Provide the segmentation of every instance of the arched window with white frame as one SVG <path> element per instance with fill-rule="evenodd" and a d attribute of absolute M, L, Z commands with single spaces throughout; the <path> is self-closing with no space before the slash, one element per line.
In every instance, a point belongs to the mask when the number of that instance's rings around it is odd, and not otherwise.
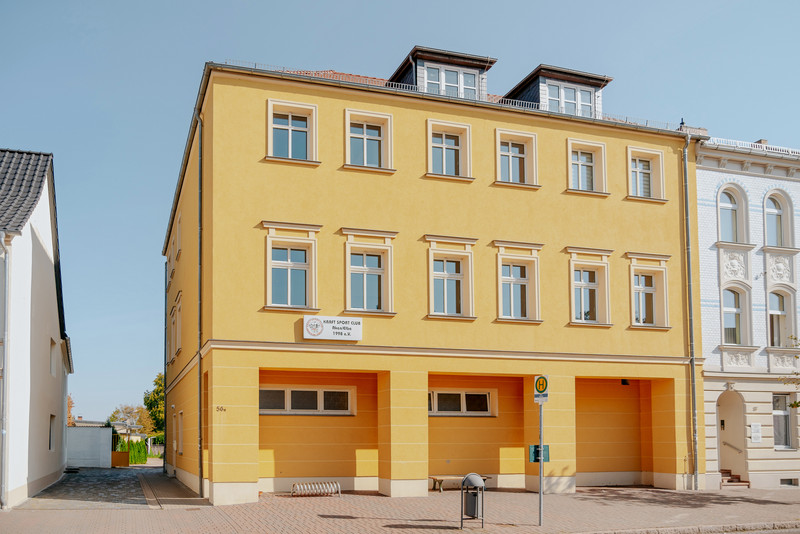
<path fill-rule="evenodd" d="M 768 318 L 767 331 L 768 337 L 767 342 L 769 347 L 791 347 L 794 333 L 794 326 L 793 315 L 790 311 L 794 309 L 794 293 L 790 290 L 774 289 L 768 294 L 767 303 L 767 308 Z"/>
<path fill-rule="evenodd" d="M 774 191 L 766 199 L 764 205 L 765 246 L 786 247 L 793 247 L 792 230 L 793 222 L 791 212 L 791 206 L 786 197 L 786 196 Z"/>
<path fill-rule="evenodd" d="M 748 237 L 746 220 L 747 214 L 746 204 L 746 199 L 743 193 L 733 186 L 728 186 L 721 191 L 718 198 L 718 208 L 719 240 L 723 242 L 740 243 L 744 243 L 748 242 Z"/>
<path fill-rule="evenodd" d="M 749 345 L 750 341 L 750 297 L 749 292 L 746 288 L 736 285 L 723 288 L 721 293 L 722 301 L 722 343 L 725 345 Z"/>

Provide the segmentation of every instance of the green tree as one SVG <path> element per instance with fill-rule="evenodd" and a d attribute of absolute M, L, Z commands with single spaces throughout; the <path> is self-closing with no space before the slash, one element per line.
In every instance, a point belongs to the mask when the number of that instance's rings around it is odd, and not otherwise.
<path fill-rule="evenodd" d="M 153 423 L 154 428 L 156 432 L 164 432 L 165 428 L 165 415 L 164 406 L 165 400 L 164 391 L 164 373 L 159 373 L 153 382 L 154 388 L 150 391 L 144 392 L 144 404 L 148 411 Z"/>

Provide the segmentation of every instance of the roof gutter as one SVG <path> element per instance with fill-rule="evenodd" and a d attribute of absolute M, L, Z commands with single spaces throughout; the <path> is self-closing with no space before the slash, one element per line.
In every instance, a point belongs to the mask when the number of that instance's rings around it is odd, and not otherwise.
<path fill-rule="evenodd" d="M 5 243 L 8 234 L 0 230 L 0 246 L 3 256 L 2 298 L 1 304 L 2 308 L 1 321 L 2 335 L 0 347 L 0 509 L 6 509 L 8 505 L 7 489 L 8 483 L 8 464 L 7 457 L 8 453 L 7 438 L 8 434 L 7 429 L 8 402 L 7 383 L 8 370 L 7 361 L 8 335 L 9 281 L 10 249 Z"/>
<path fill-rule="evenodd" d="M 692 433 L 692 481 L 694 490 L 698 490 L 698 441 L 697 418 L 696 377 L 695 369 L 696 365 L 694 334 L 694 310 L 692 270 L 691 223 L 688 158 L 688 150 L 692 136 L 690 132 L 685 132 L 686 141 L 682 151 L 683 158 L 684 220 L 686 247 L 686 261 L 688 313 L 688 338 L 689 360 Z"/>
<path fill-rule="evenodd" d="M 202 393 L 202 288 L 202 251 L 203 205 L 203 121 L 196 107 L 194 114 L 194 120 L 198 127 L 198 332 L 197 349 L 198 381 L 198 425 L 197 430 L 198 436 L 198 468 L 199 488 L 198 493 L 200 498 L 204 498 L 203 475 L 203 452 L 202 429 L 203 402 Z"/>

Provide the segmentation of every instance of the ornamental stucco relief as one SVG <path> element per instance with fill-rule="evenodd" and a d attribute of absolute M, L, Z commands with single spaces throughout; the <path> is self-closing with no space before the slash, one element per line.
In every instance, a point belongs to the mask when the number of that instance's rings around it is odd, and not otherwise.
<path fill-rule="evenodd" d="M 781 283 L 791 283 L 792 279 L 792 265 L 791 256 L 779 255 L 768 255 L 768 271 L 772 282 Z"/>
<path fill-rule="evenodd" d="M 741 252 L 724 250 L 723 253 L 723 271 L 725 279 L 732 279 L 745 281 L 747 277 L 746 260 L 745 254 Z"/>
<path fill-rule="evenodd" d="M 733 353 L 725 353 L 725 361 L 726 367 L 750 367 L 750 354 L 743 352 L 735 352 Z"/>
<path fill-rule="evenodd" d="M 789 354 L 774 354 L 772 363 L 773 367 L 786 368 L 794 368 L 795 366 L 796 356 Z"/>

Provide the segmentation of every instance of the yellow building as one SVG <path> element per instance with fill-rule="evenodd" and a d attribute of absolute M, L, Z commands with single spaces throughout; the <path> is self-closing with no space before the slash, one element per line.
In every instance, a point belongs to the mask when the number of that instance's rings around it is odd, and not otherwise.
<path fill-rule="evenodd" d="M 549 375 L 549 399 L 544 406 L 544 442 L 550 446 L 550 462 L 545 464 L 545 491 L 568 492 L 581 485 L 651 484 L 663 488 L 692 488 L 694 470 L 705 462 L 693 456 L 692 341 L 699 344 L 699 321 L 690 336 L 685 214 L 695 229 L 694 138 L 686 129 L 659 128 L 603 114 L 601 93 L 611 78 L 541 65 L 503 97 L 487 94 L 487 73 L 495 59 L 416 46 L 389 80 L 324 71 L 275 70 L 254 65 L 207 64 L 203 74 L 163 248 L 168 263 L 167 462 L 169 471 L 217 504 L 255 501 L 259 491 L 287 491 L 294 482 L 338 480 L 345 490 L 374 490 L 390 496 L 426 495 L 432 475 L 488 474 L 487 486 L 538 490 L 538 464 L 528 462 L 528 446 L 538 442 L 539 412 L 533 398 L 535 375 Z"/>

